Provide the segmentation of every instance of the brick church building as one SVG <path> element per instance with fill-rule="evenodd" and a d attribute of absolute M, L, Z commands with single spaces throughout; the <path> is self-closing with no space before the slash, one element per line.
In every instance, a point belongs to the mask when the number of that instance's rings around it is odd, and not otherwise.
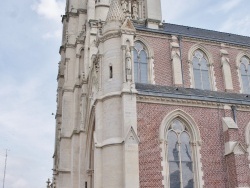
<path fill-rule="evenodd" d="M 250 38 L 243 36 L 166 23 L 162 23 L 160 0 L 67 0 L 66 13 L 62 18 L 63 26 L 63 37 L 60 49 L 61 59 L 59 63 L 57 108 L 56 121 L 56 135 L 52 187 L 61 188 L 250 188 L 250 180 L 249 156 L 250 148 Z"/>

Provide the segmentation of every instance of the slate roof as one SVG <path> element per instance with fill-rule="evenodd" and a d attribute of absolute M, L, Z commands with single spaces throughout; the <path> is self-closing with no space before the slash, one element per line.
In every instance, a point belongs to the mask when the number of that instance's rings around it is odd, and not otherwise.
<path fill-rule="evenodd" d="M 233 34 L 215 31 L 203 29 L 192 27 L 179 25 L 167 23 L 163 23 L 163 29 L 156 30 L 147 28 L 147 27 L 140 25 L 136 25 L 136 29 L 141 30 L 149 31 L 159 33 L 171 34 L 176 35 L 187 37 L 195 38 L 213 41 L 238 45 L 241 45 L 250 47 L 250 37 Z"/>
<path fill-rule="evenodd" d="M 157 85 L 147 84 L 136 83 L 136 88 L 138 92 L 139 95 L 152 96 L 171 98 L 185 99 L 194 100 L 204 101 L 215 102 L 231 104 L 250 105 L 250 95 L 244 94 L 231 93 L 223 92 L 212 91 L 208 90 L 204 90 L 188 88 L 164 86 Z"/>

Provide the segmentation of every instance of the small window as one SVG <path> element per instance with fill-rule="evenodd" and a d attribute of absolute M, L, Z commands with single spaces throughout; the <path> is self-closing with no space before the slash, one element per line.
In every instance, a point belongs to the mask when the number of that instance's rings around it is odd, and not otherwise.
<path fill-rule="evenodd" d="M 250 63 L 249 58 L 248 58 L 245 56 L 244 55 L 241 59 L 240 70 L 242 83 L 243 93 L 245 93 L 250 94 Z"/>
<path fill-rule="evenodd" d="M 109 78 L 112 79 L 113 77 L 113 69 L 111 64 L 109 67 Z"/>
<path fill-rule="evenodd" d="M 211 88 L 210 80 L 209 75 L 209 66 L 207 58 L 203 52 L 199 50 L 196 50 L 194 53 L 192 63 L 193 61 L 193 68 L 194 78 L 194 82 L 195 88 L 200 89 L 206 90 L 210 90 Z"/>
<path fill-rule="evenodd" d="M 135 45 L 133 55 L 134 53 L 134 72 L 135 82 L 144 83 L 148 83 L 148 68 L 147 55 L 145 47 L 142 43 L 138 42 L 136 42 Z"/>

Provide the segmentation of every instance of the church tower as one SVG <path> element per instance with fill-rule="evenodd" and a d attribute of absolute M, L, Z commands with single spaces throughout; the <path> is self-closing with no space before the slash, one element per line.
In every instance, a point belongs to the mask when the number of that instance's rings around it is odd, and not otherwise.
<path fill-rule="evenodd" d="M 134 64 L 133 50 L 136 31 L 134 24 L 141 24 L 152 29 L 158 29 L 161 22 L 161 11 L 160 0 L 67 0 L 65 14 L 62 18 L 63 28 L 62 44 L 60 48 L 61 59 L 59 63 L 56 124 L 56 132 L 53 175 L 53 186 L 57 188 L 139 188 L 139 154 L 138 145 L 140 141 L 137 134 L 137 118 L 135 81 L 133 68 Z"/>

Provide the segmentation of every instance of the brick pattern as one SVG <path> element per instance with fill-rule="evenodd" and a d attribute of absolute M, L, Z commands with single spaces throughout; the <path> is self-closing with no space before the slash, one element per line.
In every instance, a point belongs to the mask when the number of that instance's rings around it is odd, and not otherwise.
<path fill-rule="evenodd" d="M 170 44 L 171 40 L 169 35 L 169 38 L 163 38 L 156 34 L 153 36 L 145 36 L 141 37 L 147 41 L 154 52 L 154 57 L 155 63 L 154 61 L 155 80 L 156 84 L 161 85 L 173 86 L 173 81 L 171 59 L 171 55 Z M 225 90 L 223 74 L 221 64 L 221 59 L 220 50 L 221 48 L 220 44 L 211 43 L 205 42 L 201 42 L 182 40 L 181 44 L 182 56 L 183 75 L 184 81 L 184 86 L 188 88 L 190 87 L 191 83 L 190 73 L 189 69 L 190 65 L 188 62 L 188 54 L 192 46 L 196 44 L 200 44 L 206 48 L 211 55 L 213 59 L 213 64 L 214 74 L 216 85 L 217 90 L 224 92 Z M 239 53 L 244 51 L 248 49 L 242 49 L 228 46 L 222 48 L 227 50 L 229 54 L 230 64 L 232 76 L 233 86 L 233 90 L 229 92 L 240 93 L 240 83 L 236 66 L 237 66 L 236 58 Z"/>
<path fill-rule="evenodd" d="M 159 104 L 155 104 L 143 103 L 137 102 L 138 122 L 138 135 L 141 141 L 139 145 L 140 183 L 140 188 L 162 188 L 162 182 L 163 178 L 161 172 L 161 152 L 159 140 L 159 127 L 164 117 L 173 110 L 180 109 L 192 116 L 200 130 L 202 142 L 201 151 L 201 160 L 203 173 L 204 187 L 207 188 L 225 188 L 229 187 L 229 183 L 228 178 L 232 176 L 235 178 L 236 174 L 232 170 L 232 174 L 228 174 L 228 162 L 232 169 L 235 162 L 230 157 L 227 162 L 224 154 L 224 138 L 222 126 L 222 116 L 223 118 L 226 110 L 218 109 L 213 109 L 197 107 L 174 106 Z M 250 112 L 238 112 L 239 124 L 239 128 L 238 135 L 241 143 L 245 144 L 244 137 L 245 126 L 250 120 Z M 236 170 L 245 172 L 249 169 L 245 162 L 244 166 L 239 164 Z M 243 157 L 246 162 L 247 157 Z M 244 182 L 248 178 L 244 177 Z"/>
<path fill-rule="evenodd" d="M 248 166 L 247 154 L 243 155 L 235 155 L 235 166 L 238 168 L 236 168 L 237 173 L 237 177 L 238 187 L 248 187 L 250 184 L 250 170 Z"/>
<path fill-rule="evenodd" d="M 231 154 L 227 156 L 226 155 L 226 160 L 228 168 L 227 170 L 229 179 L 228 185 L 230 185 L 227 187 L 231 188 L 233 188 L 237 187 L 237 172 L 235 167 L 236 163 L 235 160 L 235 156 L 233 153 Z"/>
<path fill-rule="evenodd" d="M 225 143 L 231 141 L 238 141 L 238 135 L 239 137 L 238 132 L 238 130 L 236 129 L 230 129 L 224 132 L 224 137 Z"/>

